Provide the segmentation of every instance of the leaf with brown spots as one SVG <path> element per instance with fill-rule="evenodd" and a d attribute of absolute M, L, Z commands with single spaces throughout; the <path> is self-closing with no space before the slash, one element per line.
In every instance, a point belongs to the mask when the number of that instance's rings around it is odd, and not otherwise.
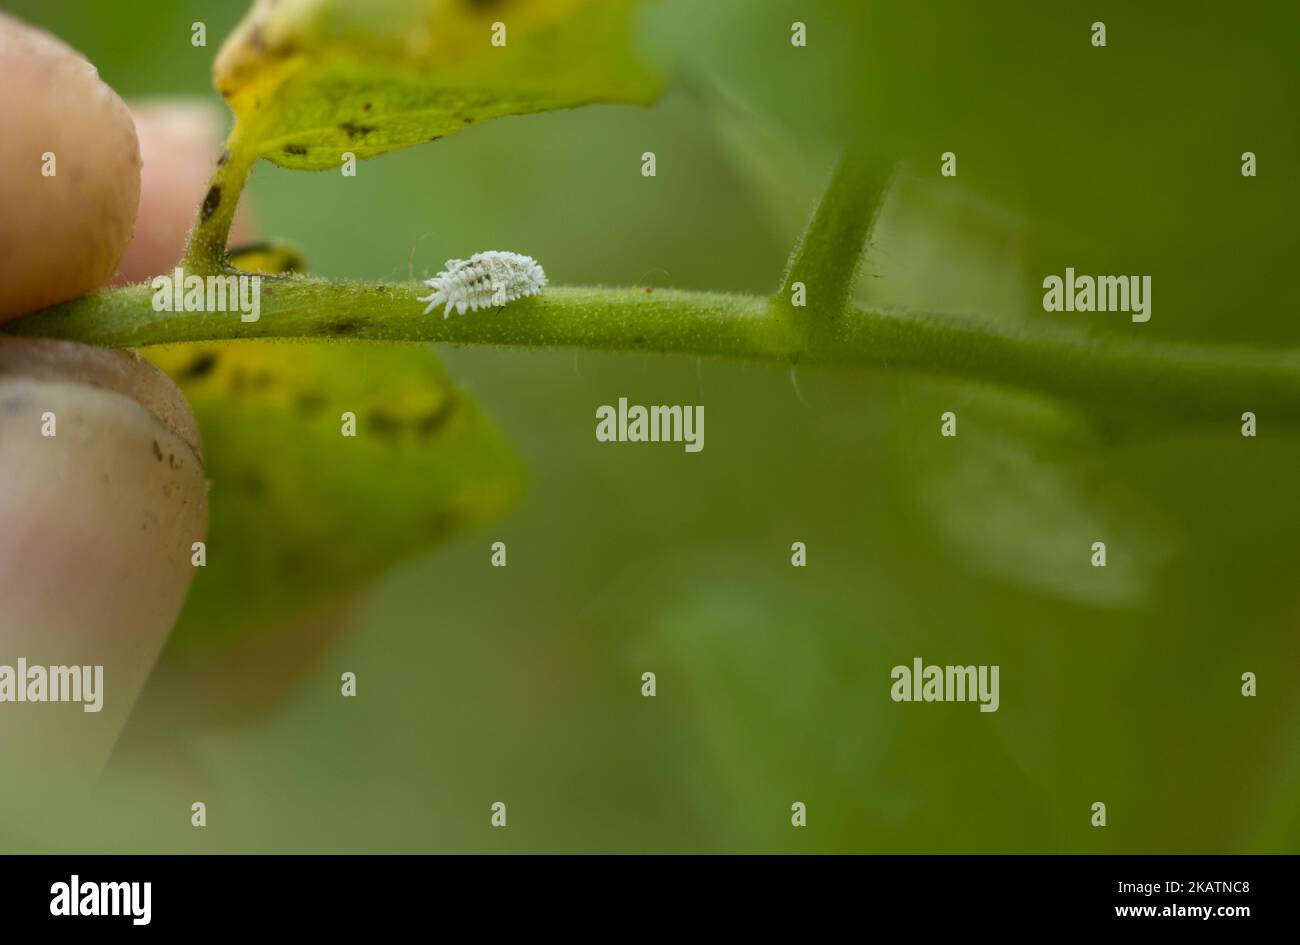
<path fill-rule="evenodd" d="M 429 348 L 365 343 L 274 343 L 256 341 L 152 348 L 146 355 L 170 374 L 184 391 L 202 431 L 212 509 L 207 564 L 197 576 L 174 636 L 179 645 L 229 641 L 253 633 L 320 600 L 349 592 L 393 565 L 502 514 L 519 494 L 523 473 L 515 455 L 474 400 L 454 386 Z M 347 410 L 357 417 L 357 436 L 343 437 L 341 416 Z"/>
<path fill-rule="evenodd" d="M 636 61 L 630 40 L 637 0 L 498 0 L 492 3 L 457 0 L 258 0 L 223 46 L 215 64 L 215 84 L 238 117 L 235 140 L 246 151 L 286 167 L 316 169 L 337 167 L 344 150 L 363 158 L 439 138 L 484 119 L 601 103 L 648 104 L 657 96 L 659 83 Z M 495 23 L 505 24 L 505 45 L 492 45 Z"/>

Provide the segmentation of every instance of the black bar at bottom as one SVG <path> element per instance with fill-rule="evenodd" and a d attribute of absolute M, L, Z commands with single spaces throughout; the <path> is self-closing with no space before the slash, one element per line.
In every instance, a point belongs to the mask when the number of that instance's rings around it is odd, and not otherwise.
<path fill-rule="evenodd" d="M 920 920 L 927 933 L 948 927 L 980 930 L 1109 927 L 1180 933 L 1199 927 L 1225 933 L 1297 927 L 1292 899 L 1296 864 L 1294 856 L 1010 856 L 680 857 L 617 857 L 595 869 L 590 857 L 566 857 L 567 864 L 524 858 L 405 856 L 69 856 L 5 856 L 0 908 L 6 933 L 26 928 L 75 934 L 291 929 L 295 934 L 400 931 L 415 917 L 454 916 L 492 925 L 512 913 L 542 934 L 563 913 L 563 927 L 575 928 L 624 911 L 631 927 L 648 923 L 667 935 L 670 918 L 768 923 L 774 910 L 796 924 L 848 920 L 880 929 Z"/>

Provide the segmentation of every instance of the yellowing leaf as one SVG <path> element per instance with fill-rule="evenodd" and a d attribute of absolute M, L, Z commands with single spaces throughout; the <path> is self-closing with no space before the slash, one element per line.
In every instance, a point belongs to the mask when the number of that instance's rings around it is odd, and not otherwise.
<path fill-rule="evenodd" d="M 338 167 L 341 153 L 349 151 L 362 158 L 442 137 L 483 119 L 598 103 L 648 104 L 657 94 L 657 82 L 635 62 L 629 45 L 635 0 L 258 0 L 221 49 L 215 64 L 215 83 L 238 117 L 237 138 L 242 148 L 286 167 L 314 169 Z"/>
<path fill-rule="evenodd" d="M 432 351 L 425 347 L 353 343 L 278 343 L 257 341 L 151 348 L 146 355 L 175 378 L 191 404 L 202 433 L 210 490 L 211 519 L 206 566 L 199 570 L 175 633 L 180 644 L 231 641 L 298 611 L 315 600 L 342 595 L 396 563 L 503 512 L 517 496 L 523 478 L 518 459 L 477 405 L 453 386 Z M 356 437 L 343 436 L 344 412 L 355 415 Z"/>

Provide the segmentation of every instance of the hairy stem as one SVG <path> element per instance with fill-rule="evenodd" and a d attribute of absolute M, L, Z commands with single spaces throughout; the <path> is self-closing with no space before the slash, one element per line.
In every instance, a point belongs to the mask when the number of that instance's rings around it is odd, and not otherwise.
<path fill-rule="evenodd" d="M 192 232 L 182 265 L 188 273 L 204 275 L 221 272 L 225 266 L 225 257 L 229 235 L 235 211 L 255 159 L 243 146 L 240 128 L 237 124 L 230 135 L 200 207 L 198 219 Z"/>
<path fill-rule="evenodd" d="M 827 332 L 806 341 L 770 315 L 768 299 L 753 296 L 661 290 L 550 287 L 539 297 L 516 301 L 503 308 L 443 319 L 437 312 L 426 315 L 416 296 L 429 291 L 422 283 L 364 284 L 293 276 L 263 279 L 259 321 L 244 323 L 239 312 L 156 312 L 148 285 L 136 285 L 83 297 L 5 327 L 5 333 L 62 338 L 118 347 L 231 339 L 347 339 L 654 352 L 904 370 L 992 382 L 1044 392 L 1079 403 L 1149 417 L 1235 422 L 1244 411 L 1300 422 L 1300 353 L 1235 347 L 1139 342 L 1124 337 L 1100 338 L 1061 328 L 1015 329 L 916 312 L 896 312 L 849 306 Z"/>
<path fill-rule="evenodd" d="M 832 335 L 847 309 L 866 243 L 873 229 L 887 186 L 887 176 L 864 148 L 858 147 L 849 150 L 838 164 L 817 208 L 793 250 L 779 290 L 771 303 L 772 317 L 789 323 L 808 344 L 816 345 Z M 795 305 L 796 287 L 802 284 L 800 305 Z"/>

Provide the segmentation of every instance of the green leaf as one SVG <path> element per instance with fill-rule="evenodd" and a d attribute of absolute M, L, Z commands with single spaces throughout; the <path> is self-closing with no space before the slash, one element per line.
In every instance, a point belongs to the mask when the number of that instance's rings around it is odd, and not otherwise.
<path fill-rule="evenodd" d="M 295 247 L 285 242 L 263 241 L 230 248 L 227 254 L 227 263 L 242 272 L 272 275 L 300 274 L 307 271 L 307 263 L 301 252 Z"/>
<path fill-rule="evenodd" d="M 1066 404 L 1029 394 L 973 385 L 941 384 L 934 393 L 918 388 L 898 410 L 893 451 L 898 474 L 914 496 L 917 509 L 952 556 L 968 571 L 1042 594 L 1100 608 L 1130 607 L 1146 601 L 1177 544 L 1178 528 L 1142 495 L 1113 473 L 1117 449 L 1098 437 L 1090 418 Z M 956 437 L 940 437 L 940 416 L 946 409 L 956 412 L 960 426 Z M 1092 567 L 1092 544 L 1103 540 L 1107 547 L 1108 567 Z"/>
<path fill-rule="evenodd" d="M 672 708 L 663 725 L 690 732 L 688 770 L 708 772 L 691 796 L 701 810 L 708 810 L 709 850 L 806 850 L 918 852 L 946 845 L 954 849 L 1009 849 L 1025 827 L 1047 816 L 1049 808 L 1034 784 L 1035 772 L 1012 760 L 1015 745 L 971 705 L 946 714 L 911 712 L 889 700 L 890 668 L 920 655 L 990 652 L 988 645 L 970 644 L 971 630 L 942 619 L 942 601 L 907 592 L 904 581 L 822 559 L 815 568 L 792 569 L 784 556 L 724 545 L 669 558 L 616 589 L 609 602 L 628 641 L 627 671 L 657 667 L 660 696 L 672 691 Z M 959 838 L 932 811 L 952 804 L 954 796 L 988 815 Z M 790 804 L 804 800 L 810 812 L 807 832 L 789 828 Z M 931 777 L 935 756 L 945 759 L 945 777 Z M 1008 773 L 996 780 L 985 775 L 992 763 Z M 700 574 L 727 574 L 727 581 L 701 582 Z"/>
<path fill-rule="evenodd" d="M 312 169 L 337 168 L 345 150 L 365 158 L 451 134 L 484 119 L 599 103 L 648 104 L 657 96 L 658 84 L 632 57 L 630 39 L 634 0 L 365 0 L 259 0 L 222 47 L 215 64 L 214 81 L 239 119 L 235 137 L 244 150 L 286 167 Z M 504 24 L 504 45 L 492 44 L 496 23 Z"/>
<path fill-rule="evenodd" d="M 519 494 L 523 474 L 516 456 L 473 400 L 453 386 L 432 351 L 424 347 L 366 344 L 236 342 L 154 348 L 147 355 L 175 378 L 190 402 L 201 429 L 210 488 L 211 523 L 205 567 L 199 570 L 174 638 L 185 644 L 226 642 L 243 637 L 320 599 L 344 594 L 402 560 L 501 514 Z M 357 436 L 342 436 L 344 411 L 355 413 Z"/>

